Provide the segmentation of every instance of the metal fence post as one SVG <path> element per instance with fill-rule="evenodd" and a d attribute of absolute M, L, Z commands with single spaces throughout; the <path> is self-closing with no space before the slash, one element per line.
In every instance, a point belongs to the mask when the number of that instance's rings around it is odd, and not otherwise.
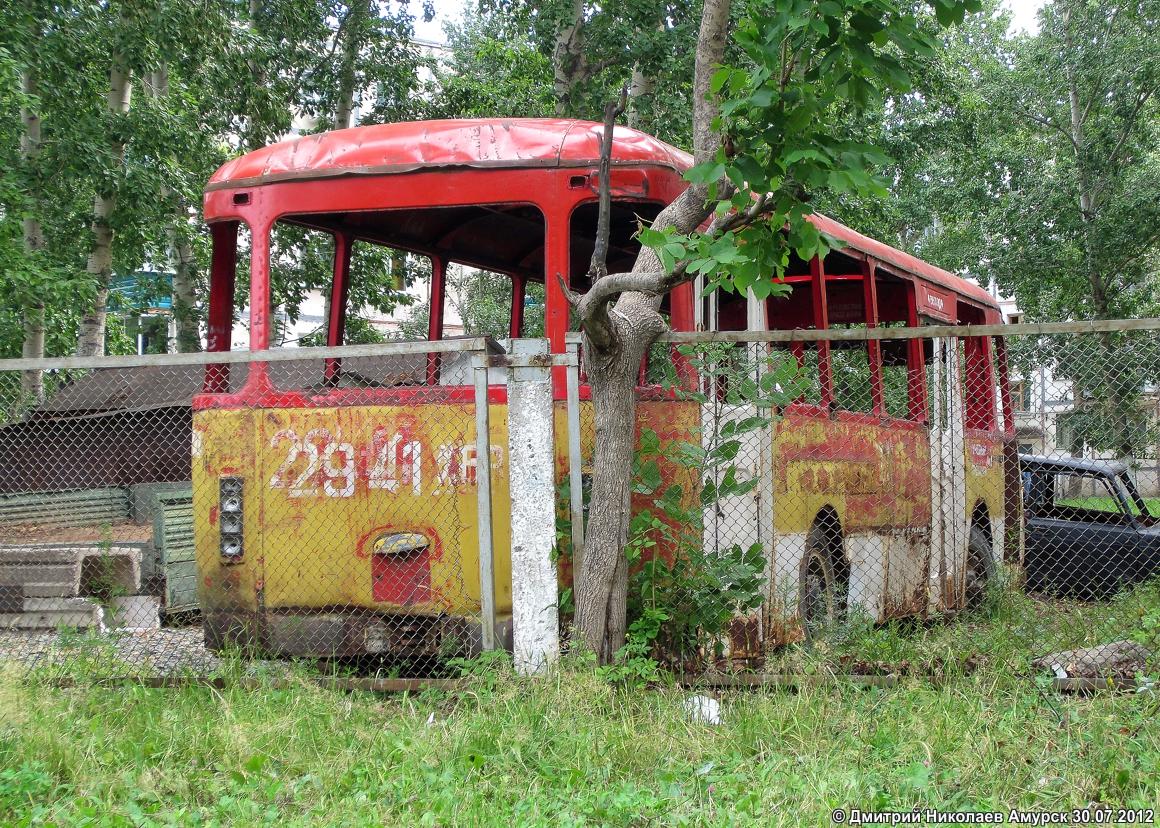
<path fill-rule="evenodd" d="M 555 506 L 554 489 L 555 451 L 551 376 L 547 340 L 517 339 L 510 343 L 516 364 L 509 369 L 508 400 L 509 475 L 511 496 L 511 540 L 514 659 L 517 671 L 523 674 L 534 674 L 546 671 L 559 658 L 558 575 L 552 552 L 555 540 Z"/>
<path fill-rule="evenodd" d="M 584 538 L 583 484 L 582 469 L 580 408 L 579 401 L 579 344 L 571 341 L 567 346 L 568 353 L 574 357 L 574 361 L 566 368 L 566 410 L 568 434 L 570 514 L 573 572 L 579 571 L 583 554 Z"/>
<path fill-rule="evenodd" d="M 481 645 L 483 650 L 494 650 L 496 646 L 496 619 L 492 520 L 490 424 L 488 392 L 488 360 L 486 352 L 475 352 L 472 359 L 475 394 L 477 514 L 481 615 Z"/>

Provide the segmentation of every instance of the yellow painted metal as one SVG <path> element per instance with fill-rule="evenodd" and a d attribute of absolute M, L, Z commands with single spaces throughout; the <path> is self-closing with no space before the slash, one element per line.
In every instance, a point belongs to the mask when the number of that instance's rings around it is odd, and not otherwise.
<path fill-rule="evenodd" d="M 843 531 L 852 532 L 924 527 L 930 520 L 930 453 L 926 430 L 870 423 L 863 420 L 837 420 L 810 415 L 802 416 L 790 413 L 777 422 L 773 443 L 774 532 L 778 534 L 806 535 L 820 511 L 828 505 L 838 513 Z"/>
<path fill-rule="evenodd" d="M 990 520 L 1001 520 L 1004 515 L 1003 445 L 1000 436 L 984 433 L 968 432 L 964 440 L 967 519 L 972 516 L 979 504 L 984 504 Z"/>
<path fill-rule="evenodd" d="M 196 544 L 203 602 L 231 611 L 352 607 L 417 614 L 478 614 L 480 600 L 476 518 L 474 413 L 471 404 L 442 402 L 421 405 L 225 410 L 205 410 L 195 413 L 194 428 L 203 451 L 194 461 Z M 419 532 L 430 540 L 430 581 L 426 599 L 401 603 L 373 600 L 373 546 L 384 535 Z M 497 613 L 508 614 L 511 607 L 506 405 L 490 405 Z M 240 563 L 222 563 L 218 547 L 220 537 L 216 513 L 219 476 L 234 475 L 244 478 L 245 553 Z"/>
<path fill-rule="evenodd" d="M 242 612 L 354 608 L 419 615 L 477 615 L 480 608 L 478 544 L 476 532 L 475 439 L 473 406 L 469 403 L 434 402 L 427 404 L 325 408 L 213 409 L 195 412 L 194 500 L 196 549 L 203 606 L 209 611 Z M 426 599 L 401 603 L 374 599 L 374 544 L 386 535 L 420 533 L 430 541 L 430 581 Z M 490 405 L 494 563 L 497 616 L 511 612 L 510 497 L 507 463 L 507 406 Z M 223 475 L 243 478 L 245 552 L 240 563 L 224 563 L 219 551 L 218 482 Z M 641 402 L 638 420 L 665 437 L 694 434 L 699 408 L 690 403 Z M 555 408 L 555 453 L 558 479 L 566 479 L 568 455 L 565 405 L 560 401 Z M 590 473 L 594 434 L 590 401 L 581 404 L 583 469 Z M 681 480 L 689 491 L 692 480 Z"/>

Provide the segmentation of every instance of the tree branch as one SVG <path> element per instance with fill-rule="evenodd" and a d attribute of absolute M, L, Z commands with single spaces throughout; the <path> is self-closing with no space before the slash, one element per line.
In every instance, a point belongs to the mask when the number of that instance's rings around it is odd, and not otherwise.
<path fill-rule="evenodd" d="M 1122 149 L 1134 126 L 1140 112 L 1144 105 L 1154 92 L 1155 88 L 1144 89 L 1138 96 L 1132 111 L 1127 118 L 1121 134 L 1114 148 L 1110 154 L 1107 161 L 1109 165 L 1115 164 Z"/>
<path fill-rule="evenodd" d="M 628 84 L 621 89 L 618 101 L 605 104 L 601 150 L 599 165 L 599 202 L 597 231 L 592 256 L 588 273 L 593 283 L 607 274 L 607 258 L 610 231 L 611 187 L 610 180 L 611 158 L 616 120 L 624 111 L 627 104 Z"/>
<path fill-rule="evenodd" d="M 1078 153 L 1078 146 L 1073 136 L 1066 130 L 1050 119 L 1037 115 L 1021 107 L 1016 106 L 1017 111 L 1025 117 L 1041 125 L 1057 131 L 1066 138 L 1075 151 Z"/>
<path fill-rule="evenodd" d="M 692 279 L 687 270 L 689 263 L 688 258 L 677 263 L 670 272 L 657 271 L 622 273 L 606 275 L 593 285 L 591 289 L 581 297 L 575 306 L 582 319 L 588 319 L 591 315 L 605 311 L 608 302 L 621 293 L 636 292 L 657 296 L 662 295 L 676 286 Z M 705 233 L 710 237 L 715 238 L 727 232 L 751 225 L 768 212 L 769 197 L 764 194 L 755 199 L 745 211 L 734 212 L 715 218 Z"/>
<path fill-rule="evenodd" d="M 1126 119 L 1124 126 L 1115 146 L 1104 164 L 1109 167 L 1117 163 L 1119 155 L 1131 133 L 1140 112 L 1144 105 L 1154 92 L 1155 88 L 1145 90 L 1137 96 L 1137 100 L 1132 111 Z M 1107 189 L 1116 176 L 1105 176 L 1100 184 L 1093 189 L 1091 199 L 1093 204 Z"/>

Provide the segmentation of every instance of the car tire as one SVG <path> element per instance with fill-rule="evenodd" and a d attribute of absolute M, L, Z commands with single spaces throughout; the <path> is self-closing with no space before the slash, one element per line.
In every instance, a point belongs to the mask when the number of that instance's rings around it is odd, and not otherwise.
<path fill-rule="evenodd" d="M 964 600 L 966 608 L 971 609 L 979 607 L 984 601 L 988 584 L 993 580 L 995 566 L 990 542 L 983 527 L 975 523 L 970 530 L 964 588 Z"/>
<path fill-rule="evenodd" d="M 799 617 L 807 642 L 821 638 L 825 629 L 833 625 L 840 615 L 841 605 L 837 581 L 831 559 L 830 546 L 824 532 L 816 526 L 807 537 L 807 549 L 800 568 L 799 599 Z"/>

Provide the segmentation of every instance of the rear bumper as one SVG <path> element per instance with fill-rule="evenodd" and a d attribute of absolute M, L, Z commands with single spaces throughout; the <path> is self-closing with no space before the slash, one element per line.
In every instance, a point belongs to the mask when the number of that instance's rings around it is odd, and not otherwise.
<path fill-rule="evenodd" d="M 203 617 L 207 647 L 214 652 L 235 649 L 278 657 L 350 657 L 373 656 L 451 658 L 477 655 L 481 649 L 481 628 L 478 618 L 446 615 L 432 616 L 378 613 L 353 610 L 282 609 L 275 612 L 210 612 Z M 512 623 L 510 618 L 501 618 L 497 623 L 497 641 L 509 651 L 512 647 Z"/>

